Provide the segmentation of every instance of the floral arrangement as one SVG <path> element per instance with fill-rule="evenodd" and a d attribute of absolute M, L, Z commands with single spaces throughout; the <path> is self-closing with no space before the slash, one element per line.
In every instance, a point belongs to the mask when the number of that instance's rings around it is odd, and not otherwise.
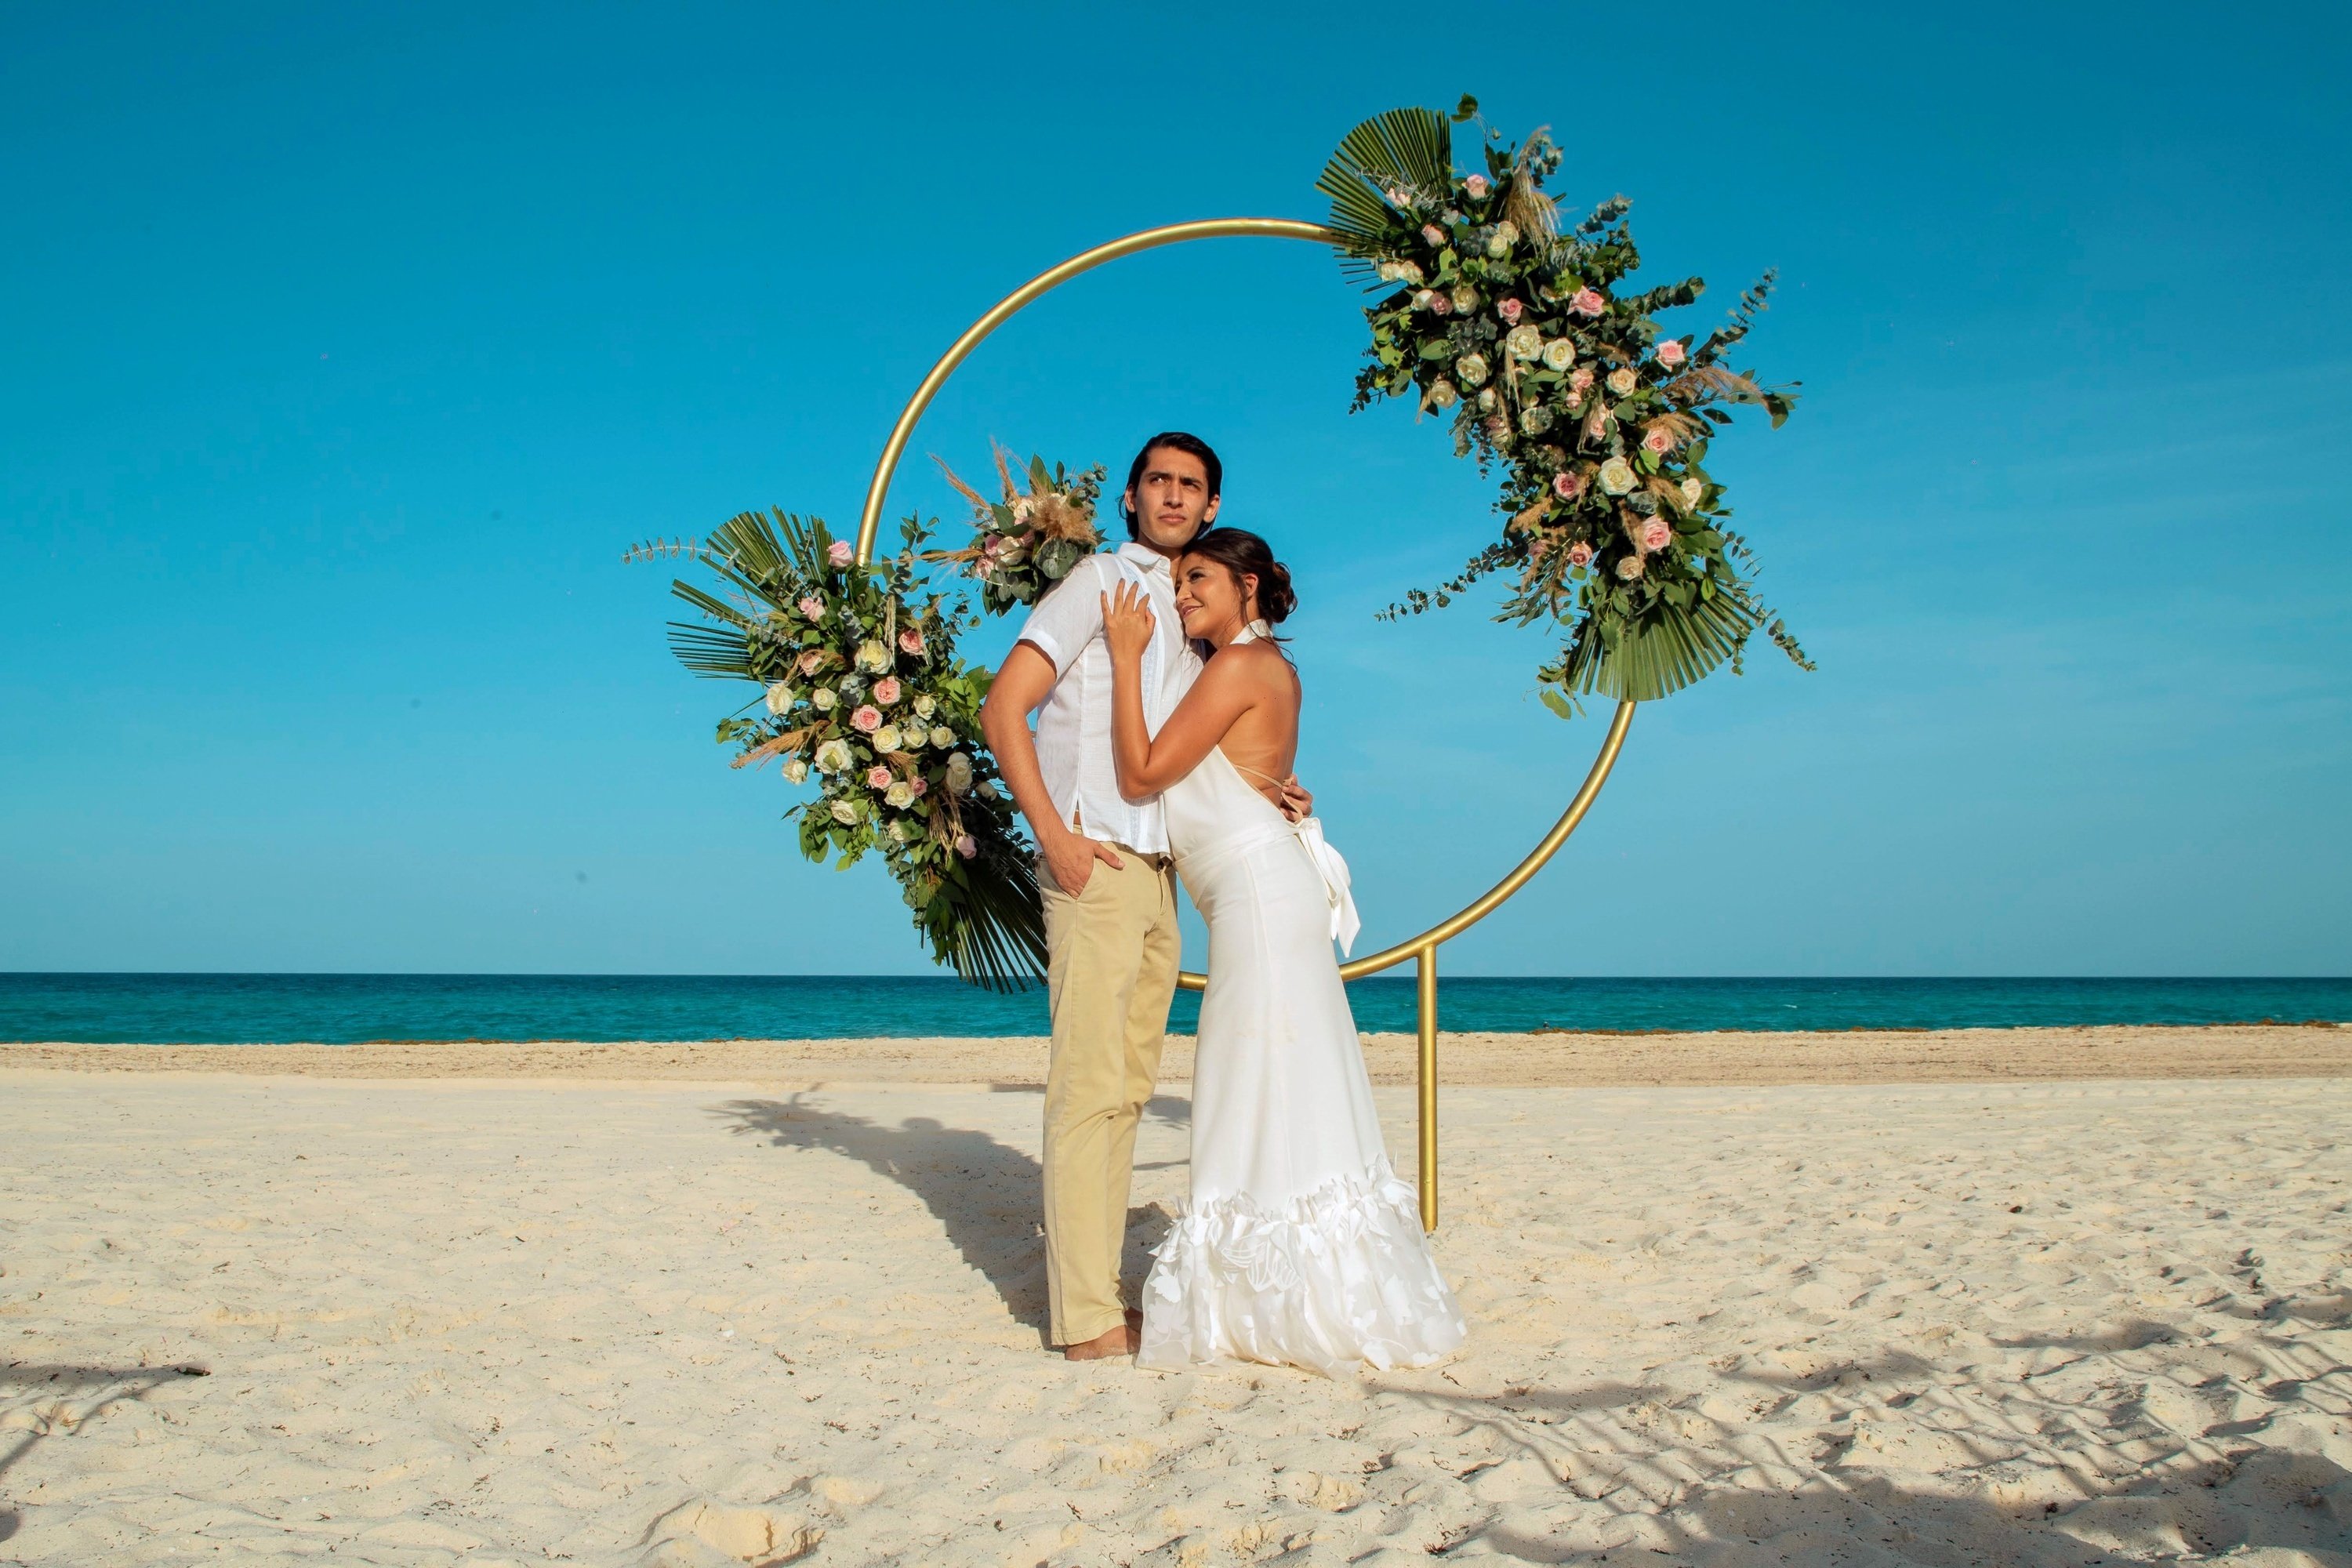
<path fill-rule="evenodd" d="M 995 444 L 994 457 L 1003 499 L 992 501 L 962 480 L 941 460 L 934 458 L 950 485 L 972 504 L 975 541 L 963 550 L 928 554 L 923 559 L 952 563 L 980 581 L 982 608 L 992 615 L 1033 604 L 1103 542 L 1093 518 L 1106 470 L 1099 464 L 1070 477 L 1057 462 L 1049 472 L 1042 457 L 1033 456 L 1024 472 L 1026 489 L 1017 483 L 1008 451 Z"/>
<path fill-rule="evenodd" d="M 736 768 L 777 759 L 787 783 L 816 785 L 814 796 L 793 807 L 804 856 L 845 868 L 874 850 L 883 854 L 932 953 L 967 980 L 992 989 L 1014 989 L 1043 972 L 1045 952 L 1033 858 L 980 737 L 980 711 L 991 675 L 955 658 L 957 630 L 976 621 L 960 601 L 917 593 L 916 572 L 927 530 L 910 518 L 898 555 L 863 567 L 822 521 L 777 513 L 739 515 L 703 542 L 637 546 L 630 559 L 690 555 L 717 574 L 719 593 L 675 580 L 672 592 L 700 613 L 700 622 L 671 623 L 672 651 L 698 675 L 758 682 L 761 695 L 717 726 L 717 740 L 736 748 Z"/>
<path fill-rule="evenodd" d="M 1630 203 L 1615 197 L 1566 233 L 1543 186 L 1561 155 L 1540 131 L 1514 149 L 1486 137 L 1483 172 L 1456 175 L 1449 127 L 1477 115 L 1467 97 L 1451 119 L 1423 109 L 1394 110 L 1360 124 L 1341 143 L 1318 183 L 1356 268 L 1383 297 L 1365 311 L 1371 334 L 1353 406 L 1404 396 L 1451 424 L 1456 453 L 1504 469 L 1497 509 L 1508 518 L 1502 535 L 1435 592 L 1414 590 L 1386 614 L 1423 613 L 1497 570 L 1517 574 L 1498 619 L 1551 619 L 1570 627 L 1562 653 L 1539 671 L 1544 701 L 1566 717 L 1585 693 L 1641 701 L 1670 694 L 1740 655 L 1759 628 L 1801 668 L 1813 668 L 1780 620 L 1757 600 L 1748 542 L 1727 526 L 1723 488 L 1706 468 L 1709 437 L 1735 404 L 1762 406 L 1776 429 L 1789 415 L 1794 394 L 1729 367 L 1724 356 L 1746 337 L 1773 283 L 1769 273 L 1743 295 L 1728 323 L 1701 340 L 1664 331 L 1654 313 L 1695 302 L 1705 285 L 1696 278 L 1623 295 L 1616 289 L 1641 260 L 1624 219 Z"/>

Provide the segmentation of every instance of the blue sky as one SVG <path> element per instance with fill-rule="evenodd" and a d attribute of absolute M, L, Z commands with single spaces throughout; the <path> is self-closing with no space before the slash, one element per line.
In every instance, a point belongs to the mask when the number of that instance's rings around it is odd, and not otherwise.
<path fill-rule="evenodd" d="M 1528 6 L 829 7 L 16 5 L 0 52 L 0 968 L 891 973 L 922 963 L 886 876 L 801 862 L 776 775 L 730 773 L 709 731 L 735 697 L 677 669 L 664 649 L 667 573 L 618 560 L 633 538 L 693 532 L 756 504 L 852 518 L 888 423 L 931 361 L 973 316 L 1045 265 L 1129 229 L 1196 216 L 1322 216 L 1312 183 L 1336 139 L 1373 110 L 1475 92 L 1507 134 L 1553 127 L 1566 206 L 1626 193 L 1653 276 L 1705 275 L 1701 331 L 1767 266 L 1783 278 L 1752 359 L 1805 393 L 1790 425 L 1719 442 L 1714 464 L 1767 564 L 1765 586 L 1822 666 L 1801 676 L 1770 652 L 1638 715 L 1622 767 L 1583 830 L 1528 891 L 1446 952 L 1454 973 L 2344 973 L 2352 970 L 2352 557 L 2340 477 L 2352 428 L 2346 22 L 2336 9 L 1684 7 L 1650 13 Z M 1358 299 L 1315 247 L 1251 240 L 1154 253 L 1061 289 L 985 345 L 934 406 L 913 447 L 980 468 L 991 437 L 1074 463 L 1120 463 L 1152 427 L 1193 427 L 1227 456 L 1227 520 L 1266 532 L 1298 573 L 1307 774 L 1356 870 L 1369 942 L 1402 937 L 1480 891 L 1540 835 L 1588 764 L 1601 722 L 1561 723 L 1532 698 L 1546 639 L 1465 608 L 1392 626 L 1370 611 L 1455 566 L 1495 526 L 1477 475 L 1400 407 L 1348 417 Z M 914 461 L 892 499 L 954 518 L 953 497 Z"/>

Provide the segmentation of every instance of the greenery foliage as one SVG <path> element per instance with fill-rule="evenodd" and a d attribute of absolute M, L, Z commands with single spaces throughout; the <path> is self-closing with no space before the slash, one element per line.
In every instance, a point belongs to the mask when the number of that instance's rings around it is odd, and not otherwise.
<path fill-rule="evenodd" d="M 975 541 L 962 550 L 926 553 L 924 560 L 954 563 L 980 582 L 983 610 L 999 614 L 1033 604 L 1103 542 L 1093 521 L 1105 470 L 1099 464 L 1071 477 L 1058 462 L 1049 470 L 1043 458 L 1033 455 L 1018 483 L 1009 453 L 999 444 L 993 449 L 1003 499 L 993 501 L 974 489 L 935 457 L 949 483 L 972 504 Z"/>
<path fill-rule="evenodd" d="M 1388 616 L 1441 607 L 1490 573 L 1516 573 L 1498 619 L 1554 621 L 1570 628 L 1561 654 L 1539 671 L 1545 702 L 1566 716 L 1583 694 L 1644 701 L 1673 693 L 1740 655 L 1759 629 L 1802 668 L 1813 668 L 1784 625 L 1755 595 L 1753 559 L 1706 465 L 1710 437 L 1738 404 L 1762 407 L 1776 429 L 1789 414 L 1795 394 L 1731 367 L 1725 356 L 1746 338 L 1773 284 L 1769 272 L 1705 341 L 1664 333 L 1655 313 L 1695 302 L 1705 286 L 1697 278 L 1622 295 L 1616 290 L 1641 262 L 1618 196 L 1565 232 L 1542 185 L 1560 163 L 1559 150 L 1540 131 L 1515 148 L 1486 137 L 1482 173 L 1454 172 L 1451 126 L 1476 117 L 1476 101 L 1465 97 L 1452 118 L 1417 107 L 1391 110 L 1360 123 L 1344 138 L 1319 181 L 1355 272 L 1383 296 L 1365 311 L 1371 335 L 1353 407 L 1384 397 L 1413 397 L 1421 410 L 1449 421 L 1457 454 L 1503 470 L 1496 509 L 1507 518 L 1500 539 L 1480 550 L 1454 580 L 1407 595 Z"/>
<path fill-rule="evenodd" d="M 883 855 L 932 954 L 968 981 L 998 991 L 1024 986 L 1043 973 L 1045 952 L 1033 857 L 980 737 L 980 711 L 991 674 L 955 657 L 956 633 L 977 620 L 961 600 L 917 590 L 926 525 L 908 518 L 897 555 L 862 567 L 822 521 L 778 512 L 740 514 L 701 542 L 637 546 L 633 560 L 691 555 L 716 576 L 712 589 L 674 580 L 671 590 L 702 618 L 670 624 L 672 651 L 698 676 L 758 682 L 762 695 L 718 724 L 717 740 L 735 748 L 737 768 L 776 760 L 788 783 L 816 784 L 814 796 L 793 807 L 804 856 L 845 868 L 875 850 Z"/>

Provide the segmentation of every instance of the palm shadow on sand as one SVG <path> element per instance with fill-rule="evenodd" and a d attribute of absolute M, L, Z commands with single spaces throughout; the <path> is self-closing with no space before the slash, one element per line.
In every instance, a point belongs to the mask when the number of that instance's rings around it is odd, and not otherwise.
<path fill-rule="evenodd" d="M 986 1278 L 1015 1321 L 1045 1335 L 1049 1321 L 1040 1215 L 1042 1169 L 1036 1158 L 975 1129 L 950 1127 L 932 1117 L 911 1117 L 894 1124 L 821 1105 L 810 1093 L 796 1093 L 787 1100 L 737 1100 L 714 1108 L 730 1134 L 761 1137 L 773 1148 L 824 1152 L 856 1160 L 908 1189 L 924 1203 L 967 1265 Z M 1123 1271 L 1131 1287 L 1149 1267 L 1149 1251 L 1167 1230 L 1167 1216 L 1155 1206 L 1129 1209 Z M 1189 1120 L 1190 1102 L 1161 1095 L 1146 1106 L 1146 1121 L 1180 1127 Z M 1043 1095 L 1041 1089 L 1007 1089 Z"/>

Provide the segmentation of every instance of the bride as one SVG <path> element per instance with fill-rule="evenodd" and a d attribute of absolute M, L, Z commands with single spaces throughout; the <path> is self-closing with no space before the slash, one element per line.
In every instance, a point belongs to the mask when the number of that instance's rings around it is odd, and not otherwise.
<path fill-rule="evenodd" d="M 1295 758 L 1301 693 L 1297 674 L 1270 630 L 1296 606 L 1287 573 L 1256 534 L 1219 527 L 1198 537 L 1175 564 L 1176 603 L 1185 634 L 1208 650 L 1208 665 L 1155 736 L 1147 732 L 1140 668 L 1154 620 L 1139 592 L 1125 584 L 1105 600 L 1106 637 L 1113 665 L 1113 741 L 1119 789 L 1130 800 L 1160 795 L 1176 869 L 1209 929 L 1208 982 L 1198 1023 L 1189 1197 L 1145 1281 L 1139 1365 L 1171 1367 L 1226 1358 L 1294 1363 L 1339 1376 L 1360 1363 L 1423 1365 L 1461 1343 L 1466 1328 L 1420 1226 L 1413 1193 L 1389 1163 L 1331 941 L 1355 934 L 1344 866 L 1321 842 L 1319 826 L 1287 821 L 1276 804 Z"/>

